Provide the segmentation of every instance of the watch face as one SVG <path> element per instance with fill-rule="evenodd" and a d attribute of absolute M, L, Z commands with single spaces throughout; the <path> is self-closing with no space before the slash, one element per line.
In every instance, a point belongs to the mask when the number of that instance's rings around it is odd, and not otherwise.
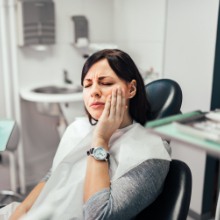
<path fill-rule="evenodd" d="M 107 156 L 107 154 L 106 150 L 100 147 L 96 148 L 95 148 L 93 152 L 93 154 L 95 158 L 95 159 L 100 160 L 105 160 Z"/>

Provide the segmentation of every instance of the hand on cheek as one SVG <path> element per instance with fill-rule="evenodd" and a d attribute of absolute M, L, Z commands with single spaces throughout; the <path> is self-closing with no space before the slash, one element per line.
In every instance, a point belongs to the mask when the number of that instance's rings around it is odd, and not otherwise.
<path fill-rule="evenodd" d="M 94 131 L 93 138 L 93 143 L 96 144 L 96 141 L 101 142 L 99 141 L 103 142 L 102 141 L 108 144 L 108 142 L 113 133 L 119 128 L 123 120 L 124 115 L 126 108 L 126 104 L 124 91 L 121 90 L 121 88 L 117 88 L 112 90 L 112 94 L 108 97 L 106 103 L 105 102 L 105 107 L 101 115 Z"/>

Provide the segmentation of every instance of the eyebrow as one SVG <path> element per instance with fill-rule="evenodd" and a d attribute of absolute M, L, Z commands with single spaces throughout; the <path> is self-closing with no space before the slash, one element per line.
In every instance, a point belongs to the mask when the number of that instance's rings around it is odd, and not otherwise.
<path fill-rule="evenodd" d="M 113 79 L 113 77 L 109 76 L 102 76 L 97 78 L 99 79 L 97 80 L 102 80 L 106 78 L 110 78 Z M 92 81 L 92 79 L 90 78 L 85 78 L 84 81 Z"/>

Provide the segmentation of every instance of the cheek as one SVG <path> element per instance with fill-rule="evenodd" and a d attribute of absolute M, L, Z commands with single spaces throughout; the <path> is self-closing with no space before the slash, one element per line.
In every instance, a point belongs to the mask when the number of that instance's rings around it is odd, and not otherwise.
<path fill-rule="evenodd" d="M 125 96 L 126 99 L 130 98 L 129 97 L 129 93 L 130 95 L 129 90 L 126 86 L 122 86 L 121 88 L 123 89 Z"/>
<path fill-rule="evenodd" d="M 88 103 L 88 99 L 89 101 L 88 96 L 89 98 L 88 93 L 84 92 L 83 92 L 83 98 L 84 104 L 87 108 Z"/>
<path fill-rule="evenodd" d="M 105 92 L 104 96 L 105 94 L 105 98 L 106 98 L 110 95 L 112 94 L 112 89 L 110 90 L 106 92 Z"/>

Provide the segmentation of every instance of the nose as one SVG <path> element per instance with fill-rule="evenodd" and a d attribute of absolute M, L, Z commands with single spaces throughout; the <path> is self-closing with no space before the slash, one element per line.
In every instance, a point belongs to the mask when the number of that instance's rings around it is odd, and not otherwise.
<path fill-rule="evenodd" d="M 91 97 L 100 97 L 101 95 L 101 90 L 98 84 L 93 84 L 90 93 L 91 91 Z"/>

